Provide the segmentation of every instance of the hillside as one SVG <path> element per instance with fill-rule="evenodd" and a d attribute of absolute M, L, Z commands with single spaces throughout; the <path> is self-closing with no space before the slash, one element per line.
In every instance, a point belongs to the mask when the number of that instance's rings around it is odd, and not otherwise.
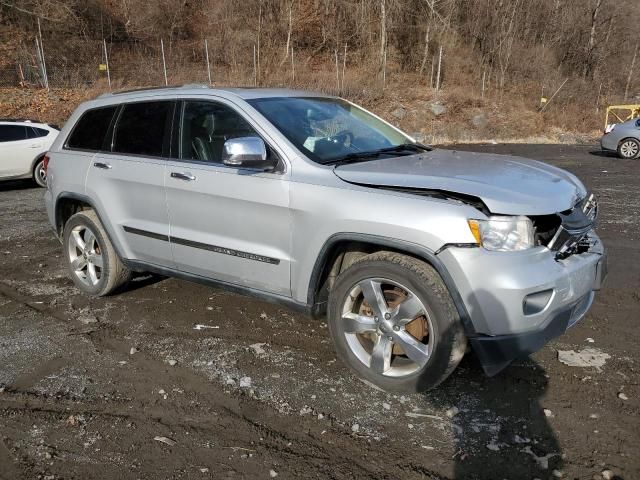
<path fill-rule="evenodd" d="M 165 84 L 165 65 L 168 84 L 210 82 L 215 85 L 288 86 L 326 91 L 358 102 L 429 141 L 543 137 L 552 142 L 565 132 L 595 135 L 602 126 L 603 108 L 608 104 L 638 101 L 638 60 L 637 20 L 640 16 L 640 2 L 629 0 L 512 0 L 243 0 L 173 0 L 147 1 L 80 0 L 17 0 L 0 2 L 0 82 L 1 115 L 35 115 L 60 123 L 79 100 L 110 89 Z M 31 94 L 45 83 L 36 48 L 39 21 L 50 94 Z M 549 101 L 542 112 L 542 96 Z"/>

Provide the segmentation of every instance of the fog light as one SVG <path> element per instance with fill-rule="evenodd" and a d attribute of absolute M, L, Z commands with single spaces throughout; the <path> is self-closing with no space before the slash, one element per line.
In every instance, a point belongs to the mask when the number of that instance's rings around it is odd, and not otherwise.
<path fill-rule="evenodd" d="M 530 294 L 525 297 L 523 301 L 523 311 L 524 315 L 533 315 L 538 313 L 544 310 L 549 303 L 552 297 L 553 293 L 553 289 L 552 289 L 542 291 Z"/>

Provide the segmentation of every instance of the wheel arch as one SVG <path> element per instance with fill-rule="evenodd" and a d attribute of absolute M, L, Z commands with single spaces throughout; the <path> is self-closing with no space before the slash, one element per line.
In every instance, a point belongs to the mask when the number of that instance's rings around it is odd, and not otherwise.
<path fill-rule="evenodd" d="M 54 211 L 55 231 L 59 238 L 62 238 L 64 226 L 67 220 L 74 214 L 83 210 L 90 209 L 94 211 L 106 232 L 118 256 L 122 259 L 127 258 L 123 256 L 123 250 L 118 242 L 118 237 L 114 235 L 110 228 L 110 224 L 104 221 L 100 209 L 96 207 L 95 202 L 88 196 L 72 192 L 62 192 L 57 197 L 54 206 Z"/>
<path fill-rule="evenodd" d="M 453 300 L 467 335 L 475 333 L 469 314 L 452 277 L 443 263 L 432 250 L 417 244 L 403 240 L 376 235 L 355 233 L 336 233 L 326 240 L 319 253 L 310 276 L 307 295 L 307 303 L 311 306 L 312 316 L 319 317 L 324 313 L 332 280 L 341 271 L 350 265 L 359 256 L 368 254 L 383 250 L 404 254 L 425 262 L 435 269 L 441 277 Z M 355 254 L 345 262 L 344 253 Z"/>

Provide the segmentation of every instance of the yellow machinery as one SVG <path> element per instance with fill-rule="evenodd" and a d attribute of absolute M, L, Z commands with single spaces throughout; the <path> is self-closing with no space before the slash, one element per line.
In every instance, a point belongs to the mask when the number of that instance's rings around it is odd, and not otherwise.
<path fill-rule="evenodd" d="M 616 105 L 607 107 L 605 121 L 605 129 L 610 124 L 609 120 L 609 116 L 615 117 L 616 120 L 621 123 L 626 121 L 640 116 L 640 104 L 631 104 L 627 105 Z"/>

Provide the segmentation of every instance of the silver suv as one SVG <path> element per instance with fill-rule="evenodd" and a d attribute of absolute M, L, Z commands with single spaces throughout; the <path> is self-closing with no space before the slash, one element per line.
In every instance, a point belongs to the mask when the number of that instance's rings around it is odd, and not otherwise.
<path fill-rule="evenodd" d="M 389 391 L 420 391 L 436 386 L 454 370 L 470 344 L 488 375 L 497 373 L 516 358 L 534 352 L 581 319 L 591 305 L 607 271 L 604 249 L 593 229 L 598 207 L 575 176 L 558 168 L 522 158 L 438 150 L 423 145 L 371 113 L 345 100 L 311 92 L 269 89 L 215 89 L 190 86 L 108 94 L 81 105 L 70 118 L 49 154 L 46 206 L 51 224 L 63 245 L 70 275 L 78 288 L 90 295 L 108 295 L 126 282 L 132 272 L 153 272 L 201 282 L 284 304 L 315 316 L 326 316 L 338 356 L 363 379 Z"/>

